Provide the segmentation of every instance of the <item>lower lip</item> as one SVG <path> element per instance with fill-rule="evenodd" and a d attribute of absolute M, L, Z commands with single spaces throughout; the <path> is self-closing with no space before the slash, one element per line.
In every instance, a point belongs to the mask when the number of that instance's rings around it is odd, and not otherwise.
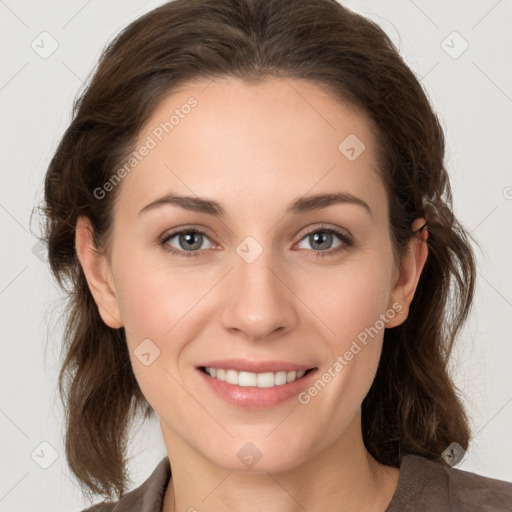
<path fill-rule="evenodd" d="M 262 388 L 254 386 L 249 386 L 245 387 L 231 384 L 212 377 L 198 368 L 196 369 L 207 385 L 220 397 L 229 403 L 236 406 L 248 409 L 268 409 L 281 404 L 298 395 L 305 387 L 309 386 L 311 382 L 318 370 L 317 367 L 296 381 L 268 388 Z"/>

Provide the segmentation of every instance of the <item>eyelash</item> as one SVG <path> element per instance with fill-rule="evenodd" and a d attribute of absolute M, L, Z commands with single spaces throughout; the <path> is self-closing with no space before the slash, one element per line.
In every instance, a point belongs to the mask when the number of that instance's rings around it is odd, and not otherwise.
<path fill-rule="evenodd" d="M 336 229 L 322 226 L 318 226 L 305 233 L 300 240 L 301 241 L 310 235 L 318 232 L 334 234 L 339 238 L 342 243 L 336 248 L 329 250 L 320 250 L 308 249 L 308 251 L 313 251 L 315 258 L 320 258 L 332 256 L 351 247 L 353 244 L 353 239 L 348 235 Z M 184 228 L 164 235 L 159 240 L 159 245 L 165 250 L 171 254 L 180 257 L 198 257 L 203 250 L 190 251 L 178 250 L 168 245 L 167 242 L 176 236 L 184 233 L 188 234 L 195 233 L 203 235 L 209 239 L 209 237 L 204 231 L 193 228 Z"/>

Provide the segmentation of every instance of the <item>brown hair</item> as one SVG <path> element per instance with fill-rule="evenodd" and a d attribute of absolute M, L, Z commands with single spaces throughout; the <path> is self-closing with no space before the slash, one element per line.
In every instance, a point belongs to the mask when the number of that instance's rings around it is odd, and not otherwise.
<path fill-rule="evenodd" d="M 385 331 L 382 355 L 375 379 L 362 405 L 363 440 L 370 454 L 382 464 L 399 467 L 403 454 L 419 454 L 435 461 L 454 440 L 466 450 L 470 437 L 467 416 L 446 367 L 453 343 L 471 308 L 475 283 L 475 260 L 468 234 L 452 213 L 451 189 L 444 163 L 445 142 L 442 128 L 421 86 L 381 27 L 331 0 L 178 0 L 162 5 L 128 25 L 105 49 L 91 80 L 73 106 L 73 117 L 48 167 L 45 182 L 45 234 L 52 273 L 70 297 L 64 344 L 65 356 L 59 376 L 59 390 L 66 410 L 66 457 L 84 491 L 119 497 L 126 491 L 126 449 L 130 424 L 142 412 L 144 420 L 153 414 L 133 375 L 123 328 L 113 330 L 102 322 L 75 252 L 75 228 L 78 216 L 87 216 L 91 221 L 98 250 L 106 250 L 113 202 L 119 188 L 99 201 L 92 192 L 106 183 L 133 148 L 141 128 L 164 96 L 189 80 L 231 76 L 254 82 L 269 77 L 304 79 L 324 87 L 336 99 L 355 106 L 368 116 L 377 135 L 379 170 L 388 193 L 390 232 L 397 262 L 401 262 L 412 235 L 412 220 L 423 215 L 427 221 L 429 254 L 406 321 L 399 326 Z"/>

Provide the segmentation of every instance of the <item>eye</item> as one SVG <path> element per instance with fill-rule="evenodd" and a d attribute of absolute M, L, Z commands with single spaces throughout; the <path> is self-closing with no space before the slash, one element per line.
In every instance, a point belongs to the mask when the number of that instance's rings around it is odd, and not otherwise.
<path fill-rule="evenodd" d="M 306 249 L 314 251 L 315 257 L 322 257 L 336 254 L 350 247 L 353 243 L 353 242 L 350 236 L 336 229 L 324 227 L 316 227 L 308 232 L 302 239 L 301 241 L 306 241 L 309 245 Z M 335 242 L 336 238 L 340 241 L 336 246 L 332 247 L 333 242 Z"/>
<path fill-rule="evenodd" d="M 173 254 L 186 257 L 195 257 L 197 252 L 204 249 L 208 249 L 208 247 L 204 247 L 205 240 L 209 240 L 209 237 L 203 231 L 196 229 L 183 229 L 165 235 L 159 242 L 160 245 Z M 173 239 L 176 239 L 174 243 L 178 245 L 177 246 L 170 243 Z"/>
<path fill-rule="evenodd" d="M 313 253 L 315 257 L 323 257 L 333 255 L 347 249 L 353 245 L 352 237 L 336 229 L 328 227 L 317 226 L 306 234 L 297 245 L 306 240 L 310 246 L 305 248 Z M 185 228 L 164 235 L 159 241 L 159 245 L 172 254 L 181 257 L 195 257 L 200 256 L 200 251 L 210 248 L 205 246 L 205 242 L 209 241 L 215 246 L 205 232 L 198 229 Z M 335 242 L 337 237 L 339 243 L 332 248 L 333 241 Z"/>

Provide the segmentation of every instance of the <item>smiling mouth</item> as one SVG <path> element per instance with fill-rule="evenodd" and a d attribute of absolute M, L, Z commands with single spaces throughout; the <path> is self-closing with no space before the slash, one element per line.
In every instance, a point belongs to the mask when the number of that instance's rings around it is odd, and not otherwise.
<path fill-rule="evenodd" d="M 257 373 L 241 371 L 240 372 L 230 369 L 223 369 L 200 366 L 199 368 L 202 372 L 215 379 L 233 385 L 241 387 L 247 387 L 268 388 L 277 387 L 291 383 L 299 380 L 318 368 L 314 367 L 306 370 L 294 371 L 284 371 Z"/>

